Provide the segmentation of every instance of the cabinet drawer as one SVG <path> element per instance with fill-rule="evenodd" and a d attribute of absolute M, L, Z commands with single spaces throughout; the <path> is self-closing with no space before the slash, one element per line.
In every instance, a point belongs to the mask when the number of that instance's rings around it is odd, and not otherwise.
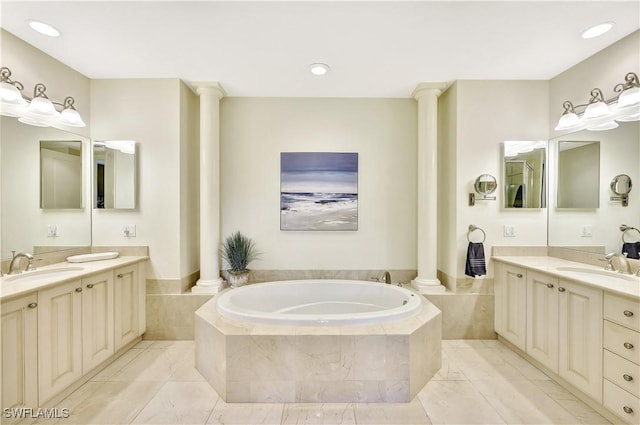
<path fill-rule="evenodd" d="M 611 321 L 618 323 L 640 332 L 640 301 L 605 292 L 604 301 L 604 318 Z"/>
<path fill-rule="evenodd" d="M 640 423 L 640 399 L 618 387 L 605 379 L 603 382 L 604 397 L 603 406 L 621 418 L 627 423 L 632 424 L 636 424 Z"/>
<path fill-rule="evenodd" d="M 640 366 L 604 349 L 604 377 L 618 386 L 624 389 L 637 397 L 640 397 Z"/>
<path fill-rule="evenodd" d="M 634 331 L 620 325 L 604 320 L 604 348 L 621 356 L 637 364 L 640 364 L 640 333 Z"/>

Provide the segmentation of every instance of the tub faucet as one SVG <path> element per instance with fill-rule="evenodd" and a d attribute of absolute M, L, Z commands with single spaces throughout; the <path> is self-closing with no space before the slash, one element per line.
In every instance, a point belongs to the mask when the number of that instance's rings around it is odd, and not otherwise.
<path fill-rule="evenodd" d="M 27 259 L 28 263 L 24 271 L 30 271 L 35 269 L 32 264 L 32 260 L 34 259 L 33 255 L 29 253 L 15 253 L 15 251 L 12 251 L 13 255 L 12 259 L 9 265 L 8 274 L 17 274 L 22 272 L 13 265 L 16 264 L 16 266 L 18 261 L 21 257 Z"/>
<path fill-rule="evenodd" d="M 626 254 L 616 253 L 610 253 L 605 256 L 605 258 L 608 262 L 604 269 L 609 270 L 619 271 L 618 272 L 622 274 L 631 274 L 629 261 L 627 259 Z M 613 264 L 615 258 L 619 259 L 619 266 L 617 270 L 616 269 Z"/>
<path fill-rule="evenodd" d="M 369 279 L 378 282 L 383 282 L 386 284 L 391 284 L 391 277 L 389 272 L 388 271 L 384 271 L 381 276 L 377 277 L 373 277 Z"/>

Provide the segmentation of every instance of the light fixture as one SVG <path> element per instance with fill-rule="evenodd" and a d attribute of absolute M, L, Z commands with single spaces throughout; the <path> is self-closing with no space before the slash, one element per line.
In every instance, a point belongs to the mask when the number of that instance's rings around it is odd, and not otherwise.
<path fill-rule="evenodd" d="M 590 27 L 581 33 L 582 38 L 587 39 L 595 38 L 602 35 L 611 30 L 613 26 L 613 22 L 606 22 Z"/>
<path fill-rule="evenodd" d="M 6 116 L 18 117 L 20 122 L 31 125 L 42 126 L 49 126 L 58 124 L 75 127 L 85 127 L 86 125 L 75 108 L 73 97 L 66 97 L 63 103 L 56 102 L 49 99 L 46 93 L 46 86 L 40 82 L 35 85 L 32 98 L 27 97 L 22 93 L 24 86 L 19 82 L 11 79 L 12 72 L 6 67 L 1 67 L 0 72 L 0 112 Z"/>
<path fill-rule="evenodd" d="M 309 68 L 311 73 L 316 76 L 322 76 L 326 75 L 329 71 L 329 69 L 330 69 L 328 65 L 323 63 L 312 63 Z"/>
<path fill-rule="evenodd" d="M 61 33 L 58 29 L 44 22 L 35 20 L 28 20 L 28 24 L 31 28 L 37 32 L 46 36 L 53 37 L 59 37 Z"/>
<path fill-rule="evenodd" d="M 605 99 L 602 91 L 598 88 L 593 89 L 588 103 L 574 106 L 572 102 L 567 100 L 563 104 L 564 111 L 555 128 L 556 131 L 566 131 L 584 128 L 595 131 L 601 131 L 619 127 L 616 121 L 621 122 L 636 121 L 640 120 L 640 82 L 636 73 L 630 72 L 625 75 L 625 81 L 616 85 L 613 90 L 615 95 L 609 99 Z"/>

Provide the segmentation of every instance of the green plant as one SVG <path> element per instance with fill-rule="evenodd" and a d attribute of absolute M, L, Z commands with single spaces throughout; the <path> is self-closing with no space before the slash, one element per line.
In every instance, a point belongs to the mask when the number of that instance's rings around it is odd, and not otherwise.
<path fill-rule="evenodd" d="M 229 267 L 229 272 L 236 274 L 246 272 L 248 264 L 257 258 L 259 253 L 255 248 L 255 244 L 251 239 L 240 232 L 236 231 L 225 239 L 222 245 L 221 252 L 222 257 Z"/>

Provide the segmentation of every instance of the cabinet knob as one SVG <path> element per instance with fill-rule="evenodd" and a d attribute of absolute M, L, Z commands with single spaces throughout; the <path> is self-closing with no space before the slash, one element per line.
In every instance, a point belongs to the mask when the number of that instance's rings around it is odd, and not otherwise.
<path fill-rule="evenodd" d="M 82 287 L 79 287 L 75 289 L 75 292 L 79 292 L 78 293 L 82 292 Z"/>
<path fill-rule="evenodd" d="M 624 412 L 628 414 L 632 414 L 633 413 L 633 409 L 631 407 L 625 406 L 624 405 L 623 410 Z"/>
<path fill-rule="evenodd" d="M 625 310 L 623 314 L 625 315 L 623 316 L 629 317 L 633 317 L 634 315 L 635 314 L 631 311 L 627 310 Z"/>
<path fill-rule="evenodd" d="M 626 349 L 633 349 L 634 347 L 634 345 L 632 343 L 626 342 L 623 344 Z"/>
<path fill-rule="evenodd" d="M 125 276 L 122 274 L 117 274 L 117 278 L 122 278 Z"/>
<path fill-rule="evenodd" d="M 94 284 L 88 284 L 85 286 L 89 289 L 92 289 L 94 286 Z"/>
<path fill-rule="evenodd" d="M 623 377 L 624 380 L 628 382 L 631 382 L 633 379 L 634 378 L 630 375 L 626 374 L 624 374 Z"/>
<path fill-rule="evenodd" d="M 547 287 L 551 289 L 554 288 L 554 285 L 550 283 L 549 284 L 548 282 Z"/>
<path fill-rule="evenodd" d="M 28 304 L 28 308 L 33 309 L 35 309 L 36 308 L 38 304 L 35 302 L 30 303 Z"/>
<path fill-rule="evenodd" d="M 565 292 L 566 289 L 564 287 L 560 287 L 558 288 L 559 292 Z"/>
<path fill-rule="evenodd" d="M 524 275 L 519 273 L 515 276 L 517 276 L 517 278 L 522 278 L 523 276 Z"/>

